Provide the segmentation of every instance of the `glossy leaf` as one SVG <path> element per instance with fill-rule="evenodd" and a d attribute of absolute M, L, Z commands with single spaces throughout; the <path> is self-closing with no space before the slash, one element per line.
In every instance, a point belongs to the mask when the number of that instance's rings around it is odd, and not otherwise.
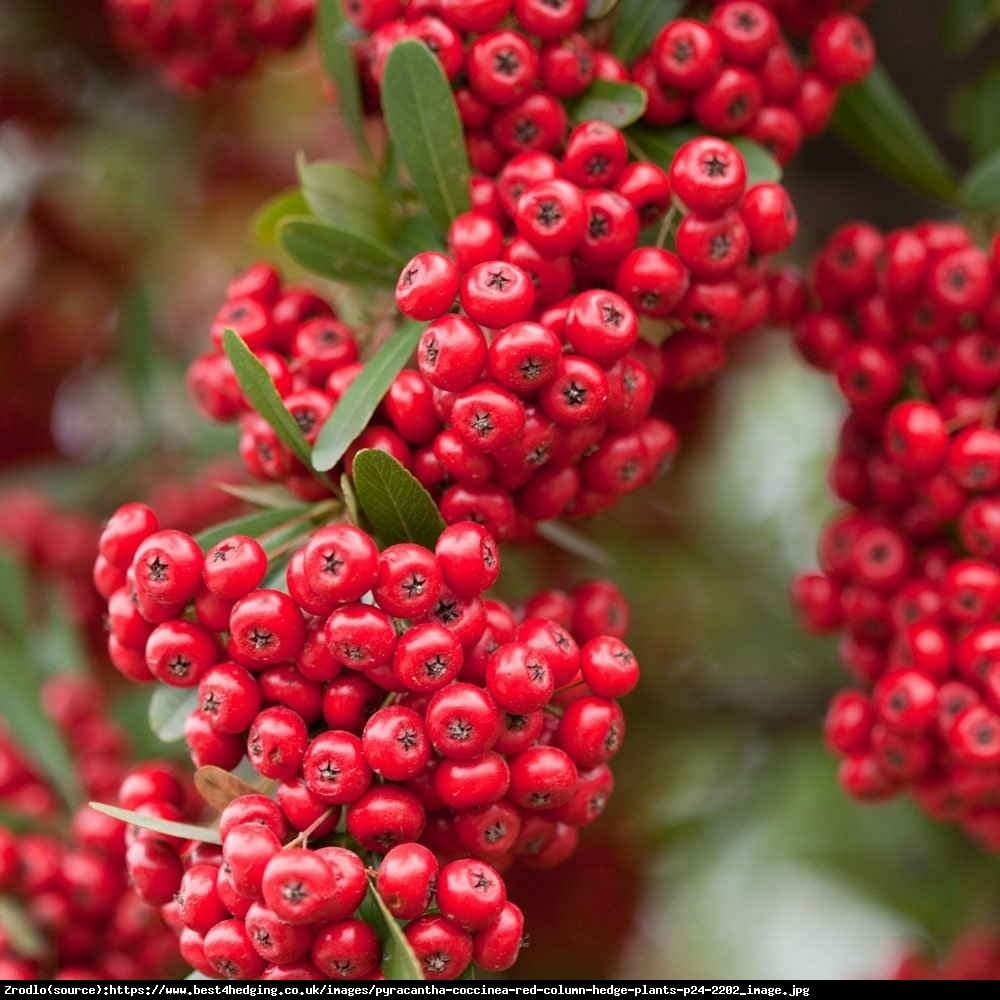
<path fill-rule="evenodd" d="M 374 886 L 370 880 L 368 893 L 359 910 L 360 917 L 372 926 L 379 938 L 382 946 L 382 972 L 386 980 L 424 980 L 420 965 L 403 932 L 402 926 L 391 913 Z"/>
<path fill-rule="evenodd" d="M 24 633 L 27 623 L 27 580 L 22 563 L 9 549 L 0 546 L 0 627 L 17 637 Z"/>
<path fill-rule="evenodd" d="M 776 182 L 782 178 L 782 167 L 769 151 L 757 142 L 743 137 L 735 137 L 731 141 L 743 156 L 747 172 L 747 182 L 748 186 L 765 181 Z"/>
<path fill-rule="evenodd" d="M 832 125 L 835 132 L 852 148 L 872 165 L 890 177 L 928 195 L 944 200 L 952 200 L 958 190 L 952 170 L 902 94 L 882 67 L 878 65 L 865 80 L 842 91 Z"/>
<path fill-rule="evenodd" d="M 98 802 L 89 802 L 90 807 L 97 811 L 126 823 L 170 836 L 206 843 L 221 845 L 221 838 L 215 828 L 171 821 Z"/>
<path fill-rule="evenodd" d="M 337 161 L 307 161 L 301 153 L 296 161 L 302 194 L 310 212 L 317 220 L 358 233 L 385 237 L 390 229 L 392 208 L 382 188 L 373 180 Z"/>
<path fill-rule="evenodd" d="M 204 551 L 231 535 L 238 534 L 256 537 L 280 526 L 293 519 L 302 515 L 307 509 L 306 504 L 293 507 L 281 508 L 270 508 L 219 523 L 195 536 L 196 540 Z"/>
<path fill-rule="evenodd" d="M 184 737 L 184 728 L 187 716 L 198 708 L 198 694 L 197 687 L 186 688 L 158 685 L 154 690 L 149 702 L 148 713 L 150 727 L 160 740 L 168 743 L 180 740 Z"/>
<path fill-rule="evenodd" d="M 635 84 L 598 79 L 597 78 L 584 94 L 568 103 L 567 108 L 571 119 L 576 122 L 599 120 L 606 122 L 618 128 L 623 128 L 639 120 L 645 112 L 648 96 L 643 88 Z"/>
<path fill-rule="evenodd" d="M 613 53 L 626 64 L 630 64 L 649 49 L 656 35 L 662 26 L 679 15 L 685 6 L 685 0 L 621 0 L 617 7 L 615 29 L 611 47 Z"/>
<path fill-rule="evenodd" d="M 253 218 L 251 228 L 255 238 L 259 243 L 269 246 L 277 246 L 280 226 L 286 219 L 297 216 L 309 216 L 310 210 L 304 195 L 299 187 L 284 190 L 266 201 L 257 211 Z"/>
<path fill-rule="evenodd" d="M 642 126 L 633 126 L 626 131 L 626 138 L 636 157 L 650 161 L 669 171 L 674 156 L 679 148 L 686 142 L 704 133 L 699 127 L 692 125 L 683 125 L 668 129 L 655 129 Z"/>
<path fill-rule="evenodd" d="M 398 373 L 403 368 L 415 349 L 423 328 L 421 324 L 408 321 L 401 324 L 399 329 L 366 364 L 362 372 L 347 389 L 319 433 L 313 452 L 313 468 L 325 471 L 332 469 L 340 460 L 357 437 L 367 426 L 376 409 Z"/>
<path fill-rule="evenodd" d="M 226 354 L 233 367 L 239 385 L 253 409 L 272 427 L 282 442 L 306 465 L 310 463 L 311 449 L 300 428 L 280 397 L 268 372 L 239 336 L 232 329 L 226 329 L 222 337 Z"/>
<path fill-rule="evenodd" d="M 445 524 L 435 503 L 421 483 L 394 458 L 385 452 L 373 449 L 364 449 L 354 456 L 352 478 L 359 505 L 364 512 L 375 534 L 384 546 L 405 542 L 413 542 L 433 550 Z"/>
<path fill-rule="evenodd" d="M 1000 150 L 997 150 L 974 166 L 962 181 L 959 193 L 959 200 L 965 208 L 974 211 L 995 211 L 1000 209 Z"/>
<path fill-rule="evenodd" d="M 211 765 L 199 767 L 194 775 L 195 788 L 203 800 L 214 809 L 220 812 L 235 799 L 248 794 L 255 794 L 258 790 L 234 774 L 219 767 Z"/>
<path fill-rule="evenodd" d="M 381 89 L 383 113 L 391 140 L 419 195 L 443 234 L 453 218 L 469 208 L 469 183 L 470 171 L 462 127 L 451 87 L 437 59 L 423 42 L 411 39 L 396 43 L 387 59 Z"/>
<path fill-rule="evenodd" d="M 348 230 L 309 218 L 294 217 L 281 224 L 279 237 L 282 246 L 292 259 L 312 273 L 337 281 L 353 285 L 393 287 L 406 260 L 394 249 L 374 237 Z"/>
<path fill-rule="evenodd" d="M 394 241 L 395 246 L 408 258 L 414 256 L 418 253 L 429 250 L 443 251 L 446 247 L 435 222 L 428 212 L 421 210 L 406 219 L 401 225 Z"/>
<path fill-rule="evenodd" d="M 3 718 L 14 742 L 22 753 L 32 760 L 40 772 L 52 785 L 67 805 L 74 806 L 81 798 L 76 769 L 71 756 L 56 726 L 42 707 L 40 697 L 41 678 L 36 666 L 26 661 L 26 653 L 8 645 L 0 653 L 0 689 L 3 693 Z"/>
<path fill-rule="evenodd" d="M 361 95 L 361 86 L 352 48 L 348 36 L 350 25 L 345 18 L 341 0 L 318 0 L 316 12 L 317 36 L 320 51 L 325 70 L 336 88 L 338 109 L 359 151 L 366 159 L 371 160 L 371 152 L 364 131 L 364 118 Z"/>
<path fill-rule="evenodd" d="M 284 486 L 277 484 L 241 483 L 216 483 L 214 487 L 229 495 L 261 508 L 284 508 L 295 505 L 298 501 Z"/>
<path fill-rule="evenodd" d="M 363 516 L 355 493 L 353 484 L 349 476 L 346 473 L 341 476 L 340 485 L 341 491 L 344 501 L 345 509 L 347 516 L 351 523 L 360 527 L 362 526 Z"/>

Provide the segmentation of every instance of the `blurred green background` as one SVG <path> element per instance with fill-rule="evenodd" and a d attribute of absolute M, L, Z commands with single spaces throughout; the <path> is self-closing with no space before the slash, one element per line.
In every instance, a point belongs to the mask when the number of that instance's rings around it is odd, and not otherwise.
<path fill-rule="evenodd" d="M 784 331 L 768 331 L 744 344 L 717 387 L 679 399 L 673 409 L 684 434 L 681 462 L 662 482 L 583 528 L 607 556 L 606 566 L 540 547 L 510 557 L 509 595 L 607 572 L 634 602 L 632 640 L 644 666 L 643 687 L 627 701 L 629 739 L 616 767 L 618 790 L 609 813 L 586 834 L 578 858 L 555 872 L 512 878 L 511 894 L 526 903 L 531 942 L 516 972 L 524 977 L 855 977 L 885 974 L 908 944 L 941 949 L 964 927 L 1000 918 L 1000 865 L 953 831 L 934 825 L 907 802 L 863 808 L 841 794 L 818 731 L 826 700 L 843 681 L 832 642 L 810 640 L 794 624 L 785 595 L 790 574 L 811 562 L 813 541 L 830 508 L 824 480 L 839 418 L 838 403 L 826 381 L 799 362 Z M 194 101 L 172 95 L 113 52 L 97 0 L 28 4 L 2 0 L 0 21 L 0 487 L 35 484 L 59 504 L 101 515 L 123 499 L 180 485 L 211 456 L 234 454 L 234 434 L 202 422 L 185 402 L 182 366 L 200 349 L 226 279 L 260 253 L 250 220 L 262 200 L 293 181 L 293 156 L 347 157 L 347 145 L 311 49 L 266 64 L 254 78 Z M 871 15 L 880 55 L 956 164 L 1000 140 L 1000 63 L 990 34 L 958 48 L 962 11 L 996 4 L 883 3 Z M 890 227 L 942 210 L 873 173 L 827 136 L 810 146 L 787 175 L 803 225 L 793 258 L 801 262 L 832 227 L 856 215 Z M 118 707 L 142 753 L 165 752 L 144 729 L 144 692 L 121 690 Z"/>

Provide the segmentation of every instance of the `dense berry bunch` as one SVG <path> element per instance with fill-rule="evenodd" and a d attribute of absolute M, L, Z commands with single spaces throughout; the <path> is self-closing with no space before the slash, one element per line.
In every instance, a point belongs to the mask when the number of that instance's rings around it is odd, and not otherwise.
<path fill-rule="evenodd" d="M 857 17 L 839 12 L 809 23 L 809 60 L 806 69 L 782 33 L 779 16 L 759 0 L 729 0 L 716 4 L 705 22 L 688 18 L 672 19 L 661 29 L 650 50 L 628 67 L 593 43 L 583 31 L 586 0 L 492 0 L 472 4 L 457 0 L 403 3 L 399 0 L 351 0 L 344 7 L 357 26 L 371 34 L 356 48 L 371 108 L 376 110 L 382 76 L 391 47 L 406 37 L 422 40 L 434 52 L 453 85 L 473 169 L 494 176 L 511 156 L 527 151 L 558 152 L 566 139 L 568 116 L 562 101 L 579 96 L 596 80 L 637 83 L 647 93 L 646 123 L 661 128 L 692 120 L 713 133 L 747 135 L 771 149 L 783 164 L 795 154 L 804 137 L 823 131 L 836 104 L 838 88 L 864 78 L 875 63 L 874 45 L 866 27 Z M 787 13 L 802 28 L 803 18 Z"/>
<path fill-rule="evenodd" d="M 46 832 L 16 833 L 0 824 L 0 891 L 23 907 L 44 948 L 29 958 L 18 953 L 19 940 L 0 932 L 0 979 L 157 978 L 167 974 L 172 964 L 172 940 L 157 911 L 143 902 L 126 886 L 124 868 L 125 834 L 121 824 L 83 805 L 68 820 L 65 835 Z M 67 674 L 48 681 L 41 692 L 43 706 L 64 737 L 84 792 L 92 798 L 113 799 L 125 769 L 126 744 L 122 731 L 108 719 L 99 688 L 87 679 Z M 4 729 L 0 734 L 0 808 L 30 827 L 40 824 L 52 831 L 61 821 L 59 799 Z"/>
<path fill-rule="evenodd" d="M 841 658 L 863 689 L 840 693 L 830 707 L 826 731 L 831 746 L 844 757 L 840 779 L 851 795 L 877 800 L 908 788 L 932 816 L 957 821 L 992 849 L 1000 850 L 1000 465 L 1000 431 L 994 427 L 1000 386 L 1000 292 L 997 243 L 989 254 L 974 246 L 967 230 L 955 224 L 927 223 L 883 235 L 867 224 L 851 223 L 835 232 L 815 261 L 812 278 L 817 307 L 799 322 L 796 337 L 803 354 L 814 365 L 833 374 L 849 408 L 830 473 L 832 491 L 850 508 L 827 525 L 819 544 L 820 572 L 801 575 L 794 592 L 807 624 L 816 631 L 842 631 Z"/>
<path fill-rule="evenodd" d="M 216 80 L 247 75 L 261 56 L 271 51 L 291 49 L 300 42 L 312 23 L 316 0 L 240 0 L 224 3 L 208 0 L 106 0 L 106 11 L 120 45 L 141 61 L 155 64 L 169 85 L 185 90 L 204 91 Z"/>
<path fill-rule="evenodd" d="M 576 849 L 577 829 L 599 817 L 614 785 L 608 762 L 622 745 L 625 724 L 618 702 L 638 681 L 638 662 L 623 641 L 628 609 L 612 584 L 581 584 L 571 595 L 544 591 L 516 614 L 506 604 L 480 596 L 499 576 L 499 555 L 493 538 L 476 522 L 458 522 L 442 532 L 434 552 L 409 542 L 382 549 L 360 528 L 342 522 L 317 529 L 291 557 L 285 574 L 286 592 L 259 588 L 268 570 L 267 554 L 256 540 L 241 535 L 225 539 L 203 554 L 191 536 L 158 529 L 150 509 L 133 503 L 115 512 L 101 538 L 101 554 L 124 573 L 128 582 L 113 596 L 109 612 L 114 662 L 130 677 L 197 689 L 199 702 L 187 719 L 186 734 L 193 763 L 233 769 L 246 755 L 258 773 L 279 783 L 275 801 L 261 800 L 283 829 L 308 831 L 315 841 L 340 828 L 360 851 L 380 855 L 399 844 L 423 843 L 443 862 L 471 856 L 502 870 L 518 859 L 538 868 L 557 865 Z M 142 873 L 132 873 L 145 898 L 163 903 L 176 889 L 184 869 L 179 849 L 158 848 L 162 863 L 141 855 Z M 441 933 L 455 931 L 465 959 L 447 967 L 456 975 L 476 944 L 445 921 L 416 923 L 432 956 Z M 175 785 L 158 807 L 162 818 L 181 818 L 182 792 Z M 208 957 L 219 974 L 245 975 L 246 967 Z M 480 943 L 485 967 L 501 967 L 490 946 Z M 314 942 L 313 958 L 328 976 L 337 976 L 332 961 L 321 960 Z M 497 934 L 507 941 L 513 916 L 506 911 Z M 247 915 L 236 901 L 226 915 L 238 921 Z M 267 838 L 277 852 L 285 837 L 277 829 Z M 125 791 L 120 803 L 135 809 L 135 797 Z M 236 896 L 256 899 L 256 887 Z M 468 930 L 480 924 L 459 919 Z"/>
<path fill-rule="evenodd" d="M 936 961 L 923 952 L 915 951 L 902 957 L 890 978 L 898 980 L 962 980 L 993 981 L 1000 980 L 1000 935 L 994 930 L 984 928 L 964 932 L 951 947 L 948 953 Z"/>

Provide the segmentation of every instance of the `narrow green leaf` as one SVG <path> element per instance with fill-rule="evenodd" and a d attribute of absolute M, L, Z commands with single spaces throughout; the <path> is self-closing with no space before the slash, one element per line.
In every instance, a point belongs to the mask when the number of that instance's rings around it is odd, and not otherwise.
<path fill-rule="evenodd" d="M 64 594 L 55 588 L 49 588 L 44 596 L 44 621 L 31 630 L 27 638 L 30 656 L 48 676 L 61 673 L 78 672 L 86 668 L 88 655 L 77 626 L 73 621 Z"/>
<path fill-rule="evenodd" d="M 183 740 L 185 723 L 190 713 L 198 708 L 198 692 L 196 687 L 182 688 L 164 685 L 158 685 L 154 690 L 149 702 L 148 715 L 150 727 L 160 740 L 168 743 Z"/>
<path fill-rule="evenodd" d="M 413 353 L 422 332 L 422 325 L 409 321 L 402 324 L 399 329 L 366 364 L 362 372 L 347 389 L 318 435 L 313 453 L 314 468 L 325 471 L 332 469 L 340 460 L 353 442 L 364 429 L 396 376 Z"/>
<path fill-rule="evenodd" d="M 5 894 L 0 896 L 0 926 L 14 953 L 25 959 L 41 959 L 47 954 L 46 940 L 35 925 L 29 914 L 20 901 L 13 897 Z"/>
<path fill-rule="evenodd" d="M 307 508 L 303 503 L 295 507 L 279 508 L 270 508 L 219 523 L 195 536 L 196 540 L 203 550 L 207 550 L 230 535 L 239 534 L 255 537 L 280 526 L 304 513 Z"/>
<path fill-rule="evenodd" d="M 649 49 L 660 28 L 683 10 L 686 0 L 621 0 L 617 9 L 614 35 L 611 48 L 613 53 L 628 65 Z"/>
<path fill-rule="evenodd" d="M 393 287 L 406 260 L 394 249 L 372 237 L 343 229 L 309 218 L 294 217 L 284 221 L 280 227 L 279 238 L 282 246 L 296 262 L 311 272 L 333 280 L 351 284 Z"/>
<path fill-rule="evenodd" d="M 412 542 L 433 550 L 445 524 L 435 503 L 420 482 L 394 458 L 385 452 L 374 449 L 364 449 L 355 455 L 353 465 L 353 481 L 359 504 L 371 525 L 375 534 L 385 546 L 403 542 Z"/>
<path fill-rule="evenodd" d="M 975 162 L 987 156 L 1000 146 L 1000 116 L 995 112 L 1000 103 L 1000 64 L 995 64 L 954 92 L 949 102 L 948 117 L 949 128 L 967 144 L 971 158 Z"/>
<path fill-rule="evenodd" d="M 736 137 L 730 140 L 740 151 L 744 159 L 747 171 L 748 181 L 748 186 L 765 181 L 775 182 L 780 180 L 782 176 L 782 170 L 781 166 L 768 150 L 758 143 L 744 137 Z"/>
<path fill-rule="evenodd" d="M 693 125 L 683 125 L 668 129 L 654 129 L 643 126 L 636 125 L 629 128 L 625 134 L 632 151 L 638 158 L 648 160 L 669 171 L 674 156 L 679 148 L 686 142 L 704 133 L 701 128 Z"/>
<path fill-rule="evenodd" d="M 586 18 L 589 20 L 597 20 L 606 16 L 616 7 L 620 0 L 588 0 L 586 12 Z"/>
<path fill-rule="evenodd" d="M 247 484 L 214 483 L 215 488 L 238 499 L 262 508 L 282 508 L 294 505 L 298 501 L 284 486 L 276 484 Z"/>
<path fill-rule="evenodd" d="M 876 168 L 894 179 L 930 196 L 949 201 L 956 196 L 957 184 L 952 170 L 907 101 L 881 66 L 877 66 L 865 80 L 842 91 L 832 125 L 834 131 L 856 152 Z"/>
<path fill-rule="evenodd" d="M 965 53 L 974 47 L 1000 19 L 1000 7 L 995 0 L 953 0 L 943 6 L 943 37 L 945 47 L 951 52 L 957 54 Z"/>
<path fill-rule="evenodd" d="M 424 980 L 420 965 L 403 932 L 402 926 L 391 913 L 374 886 L 370 880 L 368 893 L 359 910 L 360 917 L 372 926 L 379 938 L 382 946 L 382 972 L 386 980 Z"/>
<path fill-rule="evenodd" d="M 395 237 L 394 244 L 404 256 L 408 258 L 426 250 L 445 250 L 445 245 L 437 226 L 434 220 L 428 212 L 422 210 L 405 219 Z"/>
<path fill-rule="evenodd" d="M 53 786 L 68 806 L 73 807 L 80 801 L 80 790 L 73 761 L 55 725 L 42 708 L 40 700 L 40 680 L 37 669 L 14 650 L 4 649 L 0 654 L 0 688 L 3 692 L 3 718 L 19 750 L 31 759 L 41 773 Z"/>
<path fill-rule="evenodd" d="M 976 164 L 968 173 L 962 181 L 959 193 L 959 200 L 964 208 L 974 211 L 995 211 L 1000 209 L 1000 149 L 996 151 Z"/>
<path fill-rule="evenodd" d="M 318 0 L 316 14 L 318 44 L 325 69 L 336 89 L 337 95 L 337 106 L 358 150 L 364 158 L 370 161 L 372 156 L 364 131 L 364 118 L 361 96 L 361 87 L 353 52 L 347 36 L 349 26 L 342 9 L 342 0 Z"/>
<path fill-rule="evenodd" d="M 340 483 L 341 493 L 344 499 L 345 510 L 351 523 L 360 527 L 362 526 L 362 515 L 353 484 L 349 476 L 345 473 L 341 477 Z"/>
<path fill-rule="evenodd" d="M 253 408 L 275 431 L 282 442 L 306 465 L 310 464 L 311 449 L 300 428 L 280 397 L 268 372 L 240 337 L 231 329 L 225 329 L 223 336 L 224 348 L 243 393 Z"/>
<path fill-rule="evenodd" d="M 586 92 L 568 103 L 567 109 L 571 119 L 575 122 L 598 120 L 606 122 L 618 128 L 623 128 L 639 120 L 646 111 L 647 97 L 645 90 L 634 84 L 598 79 L 591 84 Z"/>
<path fill-rule="evenodd" d="M 222 841 L 217 829 L 213 828 L 171 821 L 97 802 L 89 802 L 90 807 L 97 811 L 126 823 L 170 836 L 206 843 L 221 845 Z"/>
<path fill-rule="evenodd" d="M 593 563 L 606 569 L 613 565 L 613 559 L 605 549 L 574 529 L 560 521 L 546 521 L 538 524 L 536 530 L 539 536 L 568 553 Z"/>
<path fill-rule="evenodd" d="M 8 548 L 0 547 L 0 626 L 15 636 L 23 636 L 27 626 L 27 579 L 21 562 Z"/>
<path fill-rule="evenodd" d="M 390 138 L 417 191 L 443 234 L 453 218 L 469 208 L 469 165 L 462 128 L 451 87 L 437 59 L 422 41 L 410 39 L 395 44 L 387 60 L 381 90 L 383 111 Z"/>
<path fill-rule="evenodd" d="M 284 190 L 266 201 L 257 211 L 252 220 L 251 229 L 257 242 L 267 246 L 278 246 L 278 229 L 286 219 L 295 216 L 309 216 L 310 210 L 304 195 L 299 187 Z"/>
<path fill-rule="evenodd" d="M 297 159 L 297 169 L 303 196 L 312 214 L 319 220 L 353 232 L 384 238 L 389 233 L 392 214 L 392 208 L 380 184 L 337 161 L 322 161 L 308 162 L 301 153 Z"/>

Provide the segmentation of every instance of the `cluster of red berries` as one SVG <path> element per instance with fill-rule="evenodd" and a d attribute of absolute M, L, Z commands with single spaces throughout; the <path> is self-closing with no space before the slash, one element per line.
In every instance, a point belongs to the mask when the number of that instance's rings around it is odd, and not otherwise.
<path fill-rule="evenodd" d="M 844 423 L 829 478 L 833 492 L 850 508 L 827 525 L 819 543 L 820 572 L 800 575 L 793 590 L 808 627 L 816 631 L 842 631 L 841 659 L 863 688 L 838 694 L 827 716 L 827 740 L 843 758 L 840 780 L 849 793 L 863 799 L 881 799 L 907 788 L 933 817 L 956 821 L 994 851 L 1000 849 L 1000 431 L 994 426 L 1000 377 L 1000 241 L 988 253 L 974 246 L 968 232 L 957 224 L 929 222 L 883 235 L 867 223 L 849 223 L 835 232 L 814 262 L 811 282 L 817 305 L 797 326 L 796 339 L 807 361 L 832 374 L 851 411 Z"/>
<path fill-rule="evenodd" d="M 861 14 L 870 4 L 871 0 L 765 0 L 766 5 L 772 9 L 779 20 L 783 29 L 790 34 L 796 36 L 808 35 L 820 22 L 831 15 L 844 12 L 856 14 Z"/>
<path fill-rule="evenodd" d="M 370 869 L 346 836 L 336 833 L 340 805 L 307 801 L 308 793 L 298 792 L 291 798 L 279 794 L 278 800 L 254 793 L 234 798 L 219 815 L 220 847 L 204 843 L 189 844 L 137 827 L 128 856 L 129 873 L 143 897 L 161 904 L 165 919 L 176 932 L 181 956 L 195 969 L 212 978 L 282 980 L 381 980 L 382 943 L 363 908 L 369 889 L 369 876 L 394 918 L 406 922 L 403 932 L 427 980 L 459 978 L 473 960 L 485 971 L 506 971 L 516 960 L 523 938 L 523 917 L 517 905 L 507 901 L 504 880 L 494 866 L 478 858 L 459 857 L 442 864 L 430 849 L 409 839 L 369 857 L 378 870 Z M 172 815 L 183 791 L 174 777 L 155 763 L 137 771 L 123 788 L 123 803 Z M 142 803 L 138 800 L 155 789 L 160 798 Z M 298 832 L 295 823 L 310 825 Z"/>
<path fill-rule="evenodd" d="M 121 824 L 83 805 L 69 818 L 66 836 L 39 832 L 16 833 L 0 825 L 0 891 L 22 905 L 43 946 L 42 954 L 19 955 L 19 941 L 0 929 L 0 979 L 116 979 L 158 978 L 169 973 L 174 957 L 172 940 L 156 909 L 142 902 L 126 884 L 124 872 L 125 838 Z M 99 687 L 87 678 L 64 674 L 47 682 L 41 692 L 43 706 L 65 739 L 81 784 L 89 796 L 113 800 L 125 769 L 126 744 L 122 731 L 108 718 Z M 43 824 L 51 828 L 60 821 L 60 807 L 55 794 L 4 730 L 0 735 L 0 808 L 31 826 Z"/>
<path fill-rule="evenodd" d="M 729 0 L 715 5 L 706 22 L 686 18 L 670 20 L 661 30 L 650 50 L 629 68 L 609 52 L 597 48 L 581 30 L 586 13 L 586 0 L 491 0 L 473 4 L 459 0 L 351 0 L 344 8 L 357 26 L 370 34 L 356 46 L 369 107 L 377 111 L 382 76 L 391 47 L 407 37 L 421 40 L 435 53 L 447 77 L 451 79 L 473 169 L 493 177 L 512 156 L 528 151 L 558 152 L 566 139 L 568 117 L 562 101 L 582 95 L 595 80 L 637 83 L 647 94 L 646 122 L 660 128 L 692 119 L 710 132 L 746 135 L 768 147 L 783 164 L 794 155 L 804 138 L 823 131 L 833 111 L 839 87 L 862 80 L 875 63 L 874 45 L 865 24 L 851 14 L 835 13 L 811 26 L 809 69 L 804 70 L 782 33 L 778 15 L 758 0 Z"/>
<path fill-rule="evenodd" d="M 39 491 L 29 487 L 17 487 L 0 492 L 0 548 L 7 551 L 30 571 L 31 582 L 43 580 L 57 589 L 65 607 L 78 625 L 96 625 L 100 622 L 101 606 L 91 582 L 93 555 L 100 532 L 100 522 L 85 513 L 60 509 Z"/>
<path fill-rule="evenodd" d="M 818 22 L 809 37 L 810 65 L 804 70 L 792 47 L 784 38 L 777 18 L 761 0 L 726 0 L 714 7 L 706 23 L 688 18 L 671 21 L 657 34 L 650 51 L 632 67 L 632 77 L 647 93 L 646 123 L 662 128 L 692 118 L 709 132 L 727 135 L 744 134 L 767 148 L 784 165 L 794 157 L 804 139 L 824 131 L 837 103 L 839 88 L 862 80 L 875 64 L 875 46 L 866 25 L 852 14 L 836 13 Z"/>
<path fill-rule="evenodd" d="M 319 839 L 341 827 L 359 850 L 380 855 L 399 844 L 422 843 L 442 860 L 478 858 L 477 873 L 505 869 L 517 859 L 537 868 L 557 865 L 576 849 L 577 828 L 598 819 L 614 786 L 608 762 L 622 746 L 625 722 L 617 700 L 633 689 L 639 664 L 622 640 L 629 612 L 618 590 L 604 582 L 583 583 L 571 595 L 544 591 L 516 615 L 505 603 L 481 598 L 500 573 L 499 553 L 492 537 L 477 522 L 457 522 L 443 531 L 434 551 L 407 542 L 380 550 L 368 534 L 344 522 L 320 528 L 290 557 L 283 591 L 259 588 L 269 568 L 261 543 L 247 536 L 228 537 L 203 554 L 192 537 L 176 531 L 159 531 L 151 509 L 130 503 L 113 514 L 100 540 L 100 557 L 125 580 L 109 601 L 112 657 L 127 676 L 198 689 L 198 707 L 187 717 L 186 736 L 193 763 L 232 769 L 246 756 L 260 775 L 279 782 L 275 802 L 265 806 L 292 828 Z M 474 951 L 480 964 L 499 969 L 514 958 L 511 908 L 458 920 L 442 901 L 443 916 L 407 925 L 429 977 L 459 975 Z M 181 853 L 149 834 L 129 857 L 134 882 L 151 902 L 167 902 L 182 878 Z M 205 936 L 203 961 L 223 975 L 256 975 L 264 960 L 237 930 L 247 913 L 230 906 L 217 948 Z M 311 945 L 314 963 L 329 977 L 369 974 L 368 951 L 338 972 L 340 932 L 356 942 L 356 920 Z M 160 818 L 183 819 L 181 792 L 172 786 L 171 795 L 154 797 Z M 453 960 L 439 967 L 442 941 L 455 950 Z M 468 937 L 497 920 L 496 935 Z M 122 793 L 121 805 L 136 809 L 136 795 Z M 272 830 L 267 838 L 277 852 L 283 838 Z M 499 881 L 488 899 L 504 901 Z M 321 907 L 314 921 L 334 919 Z M 187 929 L 205 935 L 202 923 Z"/>
<path fill-rule="evenodd" d="M 155 64 L 168 84 L 179 89 L 197 92 L 204 91 L 216 80 L 244 76 L 252 70 L 261 56 L 270 51 L 290 49 L 300 43 L 312 24 L 316 0 L 236 0 L 222 4 L 216 0 L 106 0 L 106 11 L 119 44 L 142 61 Z"/>
<path fill-rule="evenodd" d="M 916 951 L 904 955 L 889 978 L 898 980 L 995 981 L 1000 980 L 1000 932 L 984 928 L 966 931 L 955 941 L 946 955 L 935 961 L 922 952 Z"/>

